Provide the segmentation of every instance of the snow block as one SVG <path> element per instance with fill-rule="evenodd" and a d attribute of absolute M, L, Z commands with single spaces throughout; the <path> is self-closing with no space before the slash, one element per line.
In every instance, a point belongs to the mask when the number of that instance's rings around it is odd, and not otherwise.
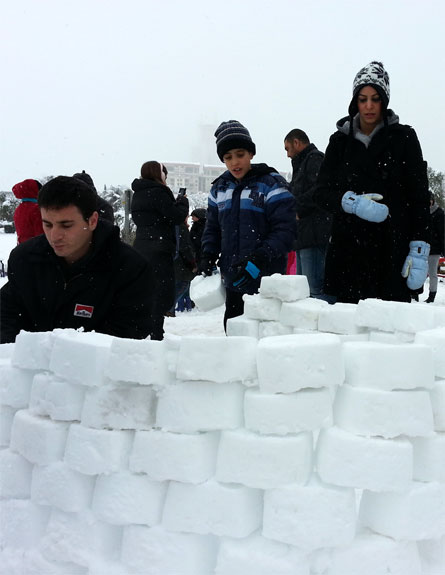
<path fill-rule="evenodd" d="M 435 433 L 433 437 L 423 438 L 412 438 L 414 461 L 414 469 L 413 478 L 418 481 L 432 482 L 437 481 L 445 483 L 445 433 Z"/>
<path fill-rule="evenodd" d="M 310 575 L 309 563 L 306 556 L 302 550 L 274 541 L 265 538 L 256 533 L 246 538 L 238 539 L 222 538 L 217 557 L 217 564 L 214 572 L 216 575 Z"/>
<path fill-rule="evenodd" d="M 233 431 L 223 431 L 219 445 L 215 477 L 217 481 L 228 483 L 239 483 L 251 487 L 264 489 L 278 487 L 291 483 L 300 484 L 305 484 L 309 478 L 312 470 L 312 433 L 304 432 L 297 435 L 277 436 L 266 436 L 240 429 Z"/>
<path fill-rule="evenodd" d="M 93 557 L 118 560 L 122 537 L 122 528 L 105 524 L 97 520 L 90 511 L 75 513 L 67 513 L 53 508 L 51 514 L 46 532 L 41 541 L 41 549 L 44 556 L 49 560 L 56 561 L 72 562 L 87 567 Z"/>
<path fill-rule="evenodd" d="M 430 393 L 431 395 L 431 401 L 433 410 L 434 420 L 434 427 L 436 431 L 445 431 L 445 379 L 440 380 L 436 380 Z"/>
<path fill-rule="evenodd" d="M 32 415 L 26 410 L 20 410 L 15 414 L 11 432 L 11 449 L 19 453 L 29 461 L 41 465 L 48 464 L 62 459 L 64 452 L 68 434 L 69 424 L 60 422 L 55 422 L 42 417 Z"/>
<path fill-rule="evenodd" d="M 265 337 L 269 337 L 283 335 L 287 335 L 293 333 L 293 328 L 290 326 L 286 326 L 279 322 L 273 321 L 261 321 L 259 325 L 259 331 L 258 336 L 260 339 Z"/>
<path fill-rule="evenodd" d="M 331 557 L 331 563 L 325 575 L 382 575 L 386 574 L 397 575 L 423 575 L 416 543 L 407 541 L 395 541 L 389 538 L 369 532 L 357 534 L 353 542 L 346 546 L 333 549 Z"/>
<path fill-rule="evenodd" d="M 440 327 L 434 329 L 423 331 L 416 334 L 415 343 L 422 344 L 429 346 L 432 350 L 435 377 L 441 378 L 445 378 L 445 327 Z"/>
<path fill-rule="evenodd" d="M 355 494 L 353 489 L 335 487 L 321 484 L 314 478 L 307 486 L 301 486 L 291 485 L 276 489 L 267 490 L 264 495 L 264 502 L 263 535 L 268 538 L 290 544 L 305 550 L 312 550 L 322 547 L 334 547 L 348 544 L 354 539 L 356 518 L 355 511 Z"/>
<path fill-rule="evenodd" d="M 326 483 L 336 485 L 376 491 L 389 491 L 398 490 L 408 487 L 412 481 L 413 463 L 413 451 L 411 443 L 406 439 L 385 440 L 379 437 L 367 438 L 352 434 L 335 427 L 321 430 L 317 443 L 316 458 L 316 465 L 320 478 Z"/>
<path fill-rule="evenodd" d="M 282 303 L 279 299 L 262 297 L 260 294 L 251 295 L 243 294 L 244 308 L 244 316 L 251 319 L 274 321 L 279 321 Z"/>
<path fill-rule="evenodd" d="M 340 340 L 333 334 L 297 334 L 292 335 L 272 337 L 263 339 L 258 342 L 257 357 L 258 379 L 261 392 L 284 393 L 294 392 L 304 388 L 315 388 L 339 385 L 344 380 L 344 371 Z"/>
<path fill-rule="evenodd" d="M 0 501 L 0 515 L 1 519 L 0 542 L 0 549 L 11 547 L 12 548 L 28 549 L 37 546 L 45 532 L 50 512 L 49 507 L 39 506 L 26 499 L 10 499 L 8 500 Z"/>
<path fill-rule="evenodd" d="M 15 345 L 15 343 L 3 343 L 5 344 L 0 344 L 0 360 L 7 360 L 11 361 L 11 360 L 13 356 Z"/>
<path fill-rule="evenodd" d="M 260 294 L 265 298 L 276 298 L 284 302 L 291 302 L 308 298 L 310 294 L 308 281 L 306 276 L 298 275 L 288 275 L 274 274 L 270 276 L 266 276 L 261 279 Z"/>
<path fill-rule="evenodd" d="M 257 378 L 256 363 L 256 357 L 257 339 L 248 337 L 226 337 L 186 336 L 181 339 L 177 370 L 177 378 L 181 380 L 213 381 L 219 383 L 237 381 L 249 381 Z"/>
<path fill-rule="evenodd" d="M 435 317 L 433 308 L 429 306 L 425 309 L 425 305 L 418 303 L 411 303 L 397 302 L 392 320 L 395 332 L 396 331 L 415 334 L 417 332 L 434 328 L 435 326 Z"/>
<path fill-rule="evenodd" d="M 369 333 L 369 341 L 373 342 L 396 345 L 404 343 L 412 343 L 415 338 L 414 334 L 405 334 L 401 332 L 388 332 L 376 330 L 371 330 Z"/>
<path fill-rule="evenodd" d="M 144 385 L 152 385 L 161 386 L 165 385 L 168 379 L 168 374 L 165 347 L 161 341 L 149 340 L 138 340 L 114 338 L 111 346 L 109 360 L 104 372 L 107 377 L 114 381 L 131 382 L 138 383 Z"/>
<path fill-rule="evenodd" d="M 223 305 L 225 301 L 225 289 L 222 284 L 221 280 L 221 276 L 219 273 L 215 273 L 211 276 L 196 276 L 192 281 L 190 285 L 190 296 L 200 311 L 209 311 Z"/>
<path fill-rule="evenodd" d="M 216 384 L 212 382 L 180 382 L 168 386 L 161 391 L 158 398 L 156 425 L 164 430 L 191 433 L 199 431 L 206 431 L 238 428 L 243 425 L 243 416 L 244 386 L 237 382 Z"/>
<path fill-rule="evenodd" d="M 133 431 L 109 430 L 100 430 L 88 428 L 80 424 L 72 424 L 70 428 L 67 440 L 64 461 L 73 469 L 81 473 L 88 475 L 92 475 L 115 472 L 128 467 L 128 459 L 134 435 Z"/>
<path fill-rule="evenodd" d="M 361 500 L 359 517 L 363 525 L 382 535 L 386 535 L 397 540 L 420 540 L 438 538 L 445 534 L 445 484 L 436 482 L 425 483 L 413 482 L 409 488 L 401 492 L 393 493 L 376 493 L 369 491 L 364 491 Z"/>
<path fill-rule="evenodd" d="M 432 357 L 432 351 L 427 345 L 407 344 L 394 345 L 368 341 L 370 342 L 348 342 L 343 345 L 343 351 L 346 374 L 345 382 L 351 385 L 360 387 L 375 388 L 383 390 L 423 388 L 432 388 L 434 380 Z"/>
<path fill-rule="evenodd" d="M 66 463 L 62 462 L 58 462 L 45 466 L 34 466 L 32 474 L 31 498 L 36 504 L 43 505 L 50 505 L 67 512 L 75 512 L 87 509 L 91 504 L 95 480 L 95 477 L 88 476 L 77 472 L 68 467 Z"/>
<path fill-rule="evenodd" d="M 395 314 L 396 314 L 397 302 L 383 300 L 372 298 L 366 298 L 368 299 L 358 301 L 356 313 L 356 324 L 360 326 L 378 330 L 390 332 L 394 331 L 394 326 L 393 319 Z"/>
<path fill-rule="evenodd" d="M 53 345 L 53 332 L 29 332 L 21 330 L 16 339 L 11 361 L 12 365 L 17 367 L 34 370 L 49 370 L 50 357 Z"/>
<path fill-rule="evenodd" d="M 331 395 L 328 388 L 309 389 L 302 389 L 296 392 L 287 394 L 273 393 L 262 393 L 256 388 L 246 390 L 244 401 L 244 409 L 245 427 L 249 430 L 264 434 L 270 434 L 283 435 L 327 427 L 333 424 L 332 405 Z"/>
<path fill-rule="evenodd" d="M 434 317 L 434 327 L 445 327 L 445 308 L 442 304 L 442 306 L 435 305 L 434 307 L 433 305 Z"/>
<path fill-rule="evenodd" d="M 259 334 L 259 327 L 260 323 L 259 320 L 254 319 L 250 319 L 246 317 L 242 316 L 227 319 L 227 323 L 226 330 L 227 336 L 241 336 L 252 337 L 258 340 Z"/>
<path fill-rule="evenodd" d="M 61 330 L 53 335 L 54 341 L 50 361 L 50 369 L 55 374 L 70 382 L 87 386 L 101 386 L 104 378 L 104 370 L 108 363 L 111 343 L 114 339 L 109 335 L 93 332 L 79 332 L 71 330 Z"/>
<path fill-rule="evenodd" d="M 38 549 L 32 549 L 25 554 L 23 566 L 24 570 L 24 574 L 29 575 L 90 575 L 90 571 L 85 567 L 71 563 L 57 561 L 57 562 L 46 559 Z M 104 573 L 100 575 L 113 575 Z"/>
<path fill-rule="evenodd" d="M 55 420 L 68 421 L 79 421 L 84 400 L 86 387 L 77 384 L 73 384 L 63 379 L 48 372 L 43 372 L 35 375 L 33 380 L 29 404 L 29 411 L 36 415 L 46 415 Z"/>
<path fill-rule="evenodd" d="M 150 429 L 155 422 L 156 400 L 156 395 L 153 387 L 126 384 L 122 383 L 113 383 L 97 388 L 91 388 L 87 391 L 81 415 L 81 422 L 85 427 L 116 429 Z"/>
<path fill-rule="evenodd" d="M 15 453 L 8 449 L 0 450 L 0 499 L 25 499 L 30 497 L 31 487 L 31 482 L 32 464 L 19 454 Z"/>
<path fill-rule="evenodd" d="M 444 537 L 432 540 L 425 540 L 417 542 L 422 568 L 422 575 L 440 575 L 445 572 L 445 535 Z"/>
<path fill-rule="evenodd" d="M 97 478 L 92 507 L 92 511 L 98 519 L 106 523 L 115 525 L 144 524 L 151 526 L 160 522 L 163 505 L 168 482 L 153 481 L 145 475 L 138 475 L 125 471 L 108 475 L 101 475 Z"/>
<path fill-rule="evenodd" d="M 367 436 L 381 436 L 385 438 L 392 438 L 400 435 L 415 436 L 427 436 L 433 434 L 433 414 L 429 392 L 425 390 L 400 390 L 390 391 L 361 387 L 355 387 L 346 384 L 338 388 L 334 403 L 334 421 L 340 427 L 352 433 Z"/>
<path fill-rule="evenodd" d="M 5 405 L 18 409 L 28 407 L 30 397 L 32 382 L 35 373 L 34 371 L 13 367 L 8 360 L 0 360 L 0 404 Z"/>
<path fill-rule="evenodd" d="M 339 334 L 358 334 L 367 331 L 365 327 L 357 325 L 355 321 L 356 318 L 357 304 L 337 303 L 334 305 L 324 306 L 320 311 L 318 321 L 318 330 L 322 332 L 329 332 Z"/>
<path fill-rule="evenodd" d="M 18 410 L 14 408 L 8 406 L 0 405 L 0 447 L 5 447 L 9 446 L 12 426 L 13 421 L 15 414 Z"/>
<path fill-rule="evenodd" d="M 164 509 L 162 523 L 163 527 L 171 531 L 179 531 L 241 538 L 249 535 L 260 527 L 262 514 L 262 491 L 239 485 L 225 485 L 212 480 L 198 485 L 185 484 L 173 481 L 169 483 Z"/>
<path fill-rule="evenodd" d="M 131 471 L 138 473 L 142 472 L 147 474 L 150 478 L 157 481 L 172 480 L 188 483 L 202 483 L 214 475 L 219 437 L 219 433 L 213 432 L 190 434 L 174 433 L 158 430 L 136 432 L 129 466 Z"/>
<path fill-rule="evenodd" d="M 283 303 L 280 315 L 280 322 L 284 325 L 290 326 L 306 330 L 317 330 L 319 315 L 322 309 L 329 307 L 329 304 L 325 301 L 313 298 L 309 298 L 307 299 L 290 303 Z"/>
<path fill-rule="evenodd" d="M 188 575 L 209 575 L 213 570 L 216 552 L 216 543 L 213 537 L 193 534 L 177 533 L 169 532 L 158 526 L 152 528 L 143 526 L 130 525 L 124 528 L 122 544 L 122 562 L 131 569 L 130 573 L 136 573 L 142 575 L 171 575 L 175 574 Z"/>

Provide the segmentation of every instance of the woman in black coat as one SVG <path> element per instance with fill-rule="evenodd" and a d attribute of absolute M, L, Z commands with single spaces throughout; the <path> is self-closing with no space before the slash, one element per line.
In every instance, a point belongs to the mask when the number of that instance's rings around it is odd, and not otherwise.
<path fill-rule="evenodd" d="M 422 286 L 427 274 L 429 247 L 429 198 L 426 167 L 415 131 L 409 126 L 400 124 L 397 114 L 387 108 L 389 101 L 389 77 L 381 62 L 371 62 L 356 75 L 353 85 L 353 97 L 349 107 L 349 115 L 337 122 L 337 132 L 331 136 L 320 172 L 315 197 L 319 206 L 333 214 L 333 227 L 326 260 L 325 293 L 334 297 L 336 301 L 355 303 L 364 298 L 380 298 L 386 300 L 410 302 L 410 290 L 416 290 Z"/>
<path fill-rule="evenodd" d="M 163 332 L 164 315 L 173 305 L 175 297 L 174 259 L 177 247 L 177 240 L 176 227 L 183 222 L 188 213 L 188 199 L 180 195 L 175 199 L 173 193 L 166 184 L 167 170 L 163 165 L 155 161 L 151 161 L 143 164 L 141 168 L 141 178 L 133 181 L 132 188 L 134 192 L 131 209 L 132 217 L 136 227 L 136 237 L 133 247 L 144 256 L 150 263 L 154 273 L 155 280 L 153 301 L 151 311 L 151 339 L 163 340 Z"/>
<path fill-rule="evenodd" d="M 445 217 L 444 210 L 436 203 L 434 194 L 431 191 L 430 196 L 431 235 L 431 248 L 429 258 L 429 268 L 428 272 L 429 278 L 429 296 L 425 301 L 428 303 L 433 303 L 437 292 L 438 278 L 437 272 L 440 256 L 445 254 L 445 234 L 444 230 L 445 224 Z"/>

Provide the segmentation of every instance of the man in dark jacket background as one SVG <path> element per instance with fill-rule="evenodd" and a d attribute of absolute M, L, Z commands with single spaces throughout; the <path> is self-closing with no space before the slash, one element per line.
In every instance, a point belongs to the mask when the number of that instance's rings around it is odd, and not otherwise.
<path fill-rule="evenodd" d="M 96 192 L 84 182 L 74 177 L 59 176 L 46 183 L 39 192 L 38 201 L 42 217 L 44 234 L 20 245 L 11 252 L 8 267 L 8 281 L 0 291 L 1 331 L 0 343 L 13 342 L 20 330 L 36 331 L 51 331 L 56 328 L 82 328 L 87 331 L 95 331 L 120 337 L 139 339 L 146 338 L 150 331 L 149 305 L 151 300 L 152 271 L 144 258 L 119 239 L 119 229 L 98 217 Z"/>
<path fill-rule="evenodd" d="M 297 214 L 297 234 L 295 248 L 297 255 L 297 274 L 307 276 L 311 297 L 320 297 L 323 293 L 325 256 L 331 228 L 331 215 L 320 208 L 313 202 L 313 193 L 324 154 L 311 143 L 306 133 L 299 129 L 292 129 L 285 138 L 284 145 L 288 157 L 292 160 L 293 173 L 290 188 L 296 200 Z"/>

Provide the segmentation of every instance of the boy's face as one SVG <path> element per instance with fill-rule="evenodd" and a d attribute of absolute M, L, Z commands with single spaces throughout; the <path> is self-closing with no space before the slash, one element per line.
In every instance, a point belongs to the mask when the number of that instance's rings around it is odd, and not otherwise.
<path fill-rule="evenodd" d="M 236 179 L 240 180 L 250 171 L 251 167 L 251 161 L 253 157 L 252 153 L 240 148 L 241 149 L 234 149 L 230 150 L 223 156 L 223 160 L 226 166 L 229 171 Z"/>

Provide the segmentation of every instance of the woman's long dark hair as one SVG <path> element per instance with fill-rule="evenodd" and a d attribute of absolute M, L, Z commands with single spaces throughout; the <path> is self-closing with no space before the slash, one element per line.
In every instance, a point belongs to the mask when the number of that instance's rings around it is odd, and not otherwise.
<path fill-rule="evenodd" d="M 162 176 L 162 171 L 167 177 L 167 169 L 160 163 L 156 161 L 148 161 L 143 164 L 141 168 L 141 178 L 155 181 L 165 185 L 165 180 Z"/>

